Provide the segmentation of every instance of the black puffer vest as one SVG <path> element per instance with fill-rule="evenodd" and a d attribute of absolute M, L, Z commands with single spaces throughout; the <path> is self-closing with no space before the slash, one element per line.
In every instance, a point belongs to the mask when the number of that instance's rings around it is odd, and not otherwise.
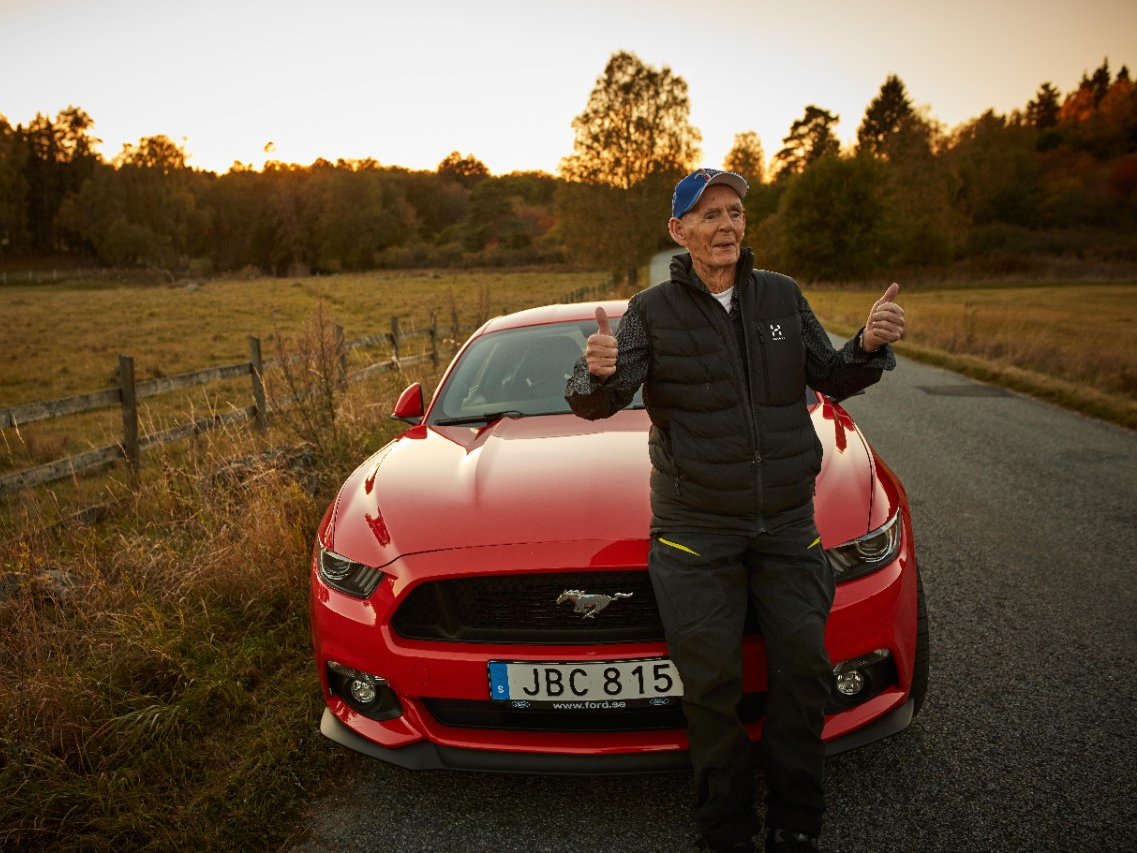
<path fill-rule="evenodd" d="M 643 394 L 653 423 L 649 439 L 653 524 L 658 527 L 704 526 L 708 519 L 762 520 L 809 503 L 821 461 L 821 449 L 805 404 L 805 348 L 801 334 L 798 285 L 791 279 L 778 273 L 753 271 L 753 253 L 744 249 L 736 282 L 749 370 L 745 371 L 734 324 L 715 298 L 692 277 L 689 255 L 672 260 L 672 280 L 642 291 L 633 298 L 649 335 L 652 359 Z"/>

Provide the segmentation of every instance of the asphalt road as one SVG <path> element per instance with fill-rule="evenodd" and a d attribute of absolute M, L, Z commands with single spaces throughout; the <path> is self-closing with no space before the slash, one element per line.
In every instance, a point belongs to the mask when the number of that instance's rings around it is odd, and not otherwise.
<path fill-rule="evenodd" d="M 826 777 L 829 805 L 822 849 L 850 853 L 994 851 L 1137 851 L 1137 753 L 1133 722 L 1137 699 L 1134 644 L 1137 609 L 1137 435 L 935 369 L 903 361 L 880 385 L 846 403 L 875 448 L 906 481 L 930 615 L 932 683 L 923 712 L 903 734 L 830 760 Z M 345 851 L 685 851 L 693 849 L 690 775 L 604 778 L 523 777 L 441 772 L 417 773 L 347 756 L 355 780 L 312 804 L 309 838 L 286 847 L 290 853 Z"/>

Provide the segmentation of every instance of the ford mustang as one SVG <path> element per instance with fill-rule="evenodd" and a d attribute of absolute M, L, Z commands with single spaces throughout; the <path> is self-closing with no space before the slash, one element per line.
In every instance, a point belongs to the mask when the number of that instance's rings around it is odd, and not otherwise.
<path fill-rule="evenodd" d="M 649 540 L 647 417 L 640 398 L 606 421 L 586 422 L 571 414 L 564 399 L 566 381 L 595 326 L 594 303 L 537 308 L 489 320 L 459 350 L 428 402 L 418 382 L 403 391 L 392 414 L 410 427 L 360 465 L 345 482 L 318 527 L 311 560 L 311 621 L 317 670 L 326 705 L 320 727 L 324 735 L 347 748 L 405 767 L 544 773 L 642 772 L 688 768 L 681 680 L 668 658 L 646 565 Z M 824 736 L 830 754 L 863 745 L 905 729 L 924 701 L 929 675 L 927 618 L 903 484 L 873 449 L 840 403 L 810 390 L 807 401 L 825 454 L 816 487 L 817 525 L 839 584 L 825 635 L 833 670 Z M 752 617 L 746 626 L 744 696 L 738 710 L 755 744 L 761 739 L 766 678 L 763 639 Z M 601 302 L 616 323 L 626 301 Z"/>

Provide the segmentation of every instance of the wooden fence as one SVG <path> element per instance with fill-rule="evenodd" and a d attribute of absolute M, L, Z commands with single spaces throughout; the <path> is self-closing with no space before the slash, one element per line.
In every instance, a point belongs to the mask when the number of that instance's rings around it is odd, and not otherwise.
<path fill-rule="evenodd" d="M 259 431 L 267 430 L 267 411 L 263 378 L 265 370 L 273 367 L 272 361 L 263 361 L 259 337 L 248 337 L 249 361 L 213 367 L 143 382 L 136 382 L 133 356 L 119 355 L 119 387 L 45 402 L 31 402 L 0 410 L 0 429 L 115 406 L 122 408 L 122 442 L 78 454 L 0 477 L 0 496 L 107 466 L 125 458 L 132 477 L 137 478 L 142 450 L 191 437 L 234 422 L 252 420 Z M 346 342 L 342 326 L 335 326 L 337 348 L 341 354 L 340 379 L 344 382 L 358 381 L 377 374 L 429 361 L 437 368 L 441 359 L 436 315 L 432 314 L 430 327 L 401 333 L 397 315 L 391 318 L 390 331 Z M 138 400 L 176 390 L 243 376 L 250 377 L 251 403 L 245 407 L 199 419 L 148 435 L 139 435 Z M 390 358 L 348 373 L 346 356 L 351 350 L 385 344 L 390 348 Z M 566 303 L 603 298 L 611 291 L 611 282 L 602 282 L 562 295 L 556 302 Z M 430 340 L 427 352 L 405 357 L 400 350 L 408 340 L 425 337 Z M 474 324 L 458 328 L 456 316 L 451 331 L 454 337 L 473 330 Z"/>
<path fill-rule="evenodd" d="M 43 402 L 32 402 L 0 409 L 0 429 L 116 406 L 122 409 L 122 442 L 117 443 L 0 477 L 0 495 L 12 494 L 21 490 L 97 469 L 125 458 L 133 479 L 138 475 L 142 451 L 163 444 L 188 438 L 234 422 L 251 420 L 261 432 L 267 430 L 267 406 L 263 378 L 274 362 L 262 359 L 260 338 L 248 337 L 249 361 L 212 367 L 144 382 L 136 382 L 133 356 L 119 355 L 119 387 Z M 429 328 L 406 332 L 400 332 L 398 317 L 391 317 L 391 331 L 345 342 L 343 326 L 335 326 L 336 345 L 340 356 L 340 382 L 358 381 L 373 375 L 429 361 L 436 367 L 440 364 L 439 337 L 436 317 L 432 316 Z M 250 377 L 251 405 L 178 425 L 152 434 L 139 436 L 139 400 L 181 389 L 241 377 Z M 390 349 L 390 357 L 348 374 L 347 355 L 351 350 L 386 344 Z M 428 351 L 412 356 L 403 356 L 400 351 L 409 339 L 429 338 Z M 472 325 L 451 331 L 470 331 Z"/>

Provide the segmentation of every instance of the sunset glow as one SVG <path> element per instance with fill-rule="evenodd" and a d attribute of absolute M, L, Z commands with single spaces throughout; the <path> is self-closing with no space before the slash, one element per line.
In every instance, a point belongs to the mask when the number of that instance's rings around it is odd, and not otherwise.
<path fill-rule="evenodd" d="M 854 138 L 865 108 L 890 73 L 901 77 L 914 103 L 950 129 L 990 109 L 1004 114 L 1023 107 L 1047 81 L 1066 94 L 1107 58 L 1115 70 L 1137 61 L 1137 3 L 1127 0 L 992 3 L 976 0 L 930 5 L 891 0 L 854 4 L 830 0 L 804 5 L 731 0 L 695 22 L 690 2 L 583 2 L 559 7 L 505 0 L 477 3 L 334 0 L 318 3 L 203 0 L 196 5 L 144 3 L 140 0 L 0 0 L 0 112 L 14 125 L 76 105 L 89 114 L 107 160 L 145 136 L 166 135 L 186 150 L 192 166 L 224 172 L 236 161 L 259 169 L 268 158 L 308 165 L 316 159 L 377 159 L 381 164 L 432 170 L 451 150 L 477 157 L 494 173 L 533 169 L 552 172 L 572 147 L 571 121 L 584 107 L 596 79 L 614 51 L 629 50 L 654 67 L 666 66 L 688 83 L 693 123 L 703 134 L 704 163 L 718 165 L 738 132 L 755 130 L 770 157 L 808 104 L 814 104 L 840 116 L 839 135 L 846 142 Z"/>

